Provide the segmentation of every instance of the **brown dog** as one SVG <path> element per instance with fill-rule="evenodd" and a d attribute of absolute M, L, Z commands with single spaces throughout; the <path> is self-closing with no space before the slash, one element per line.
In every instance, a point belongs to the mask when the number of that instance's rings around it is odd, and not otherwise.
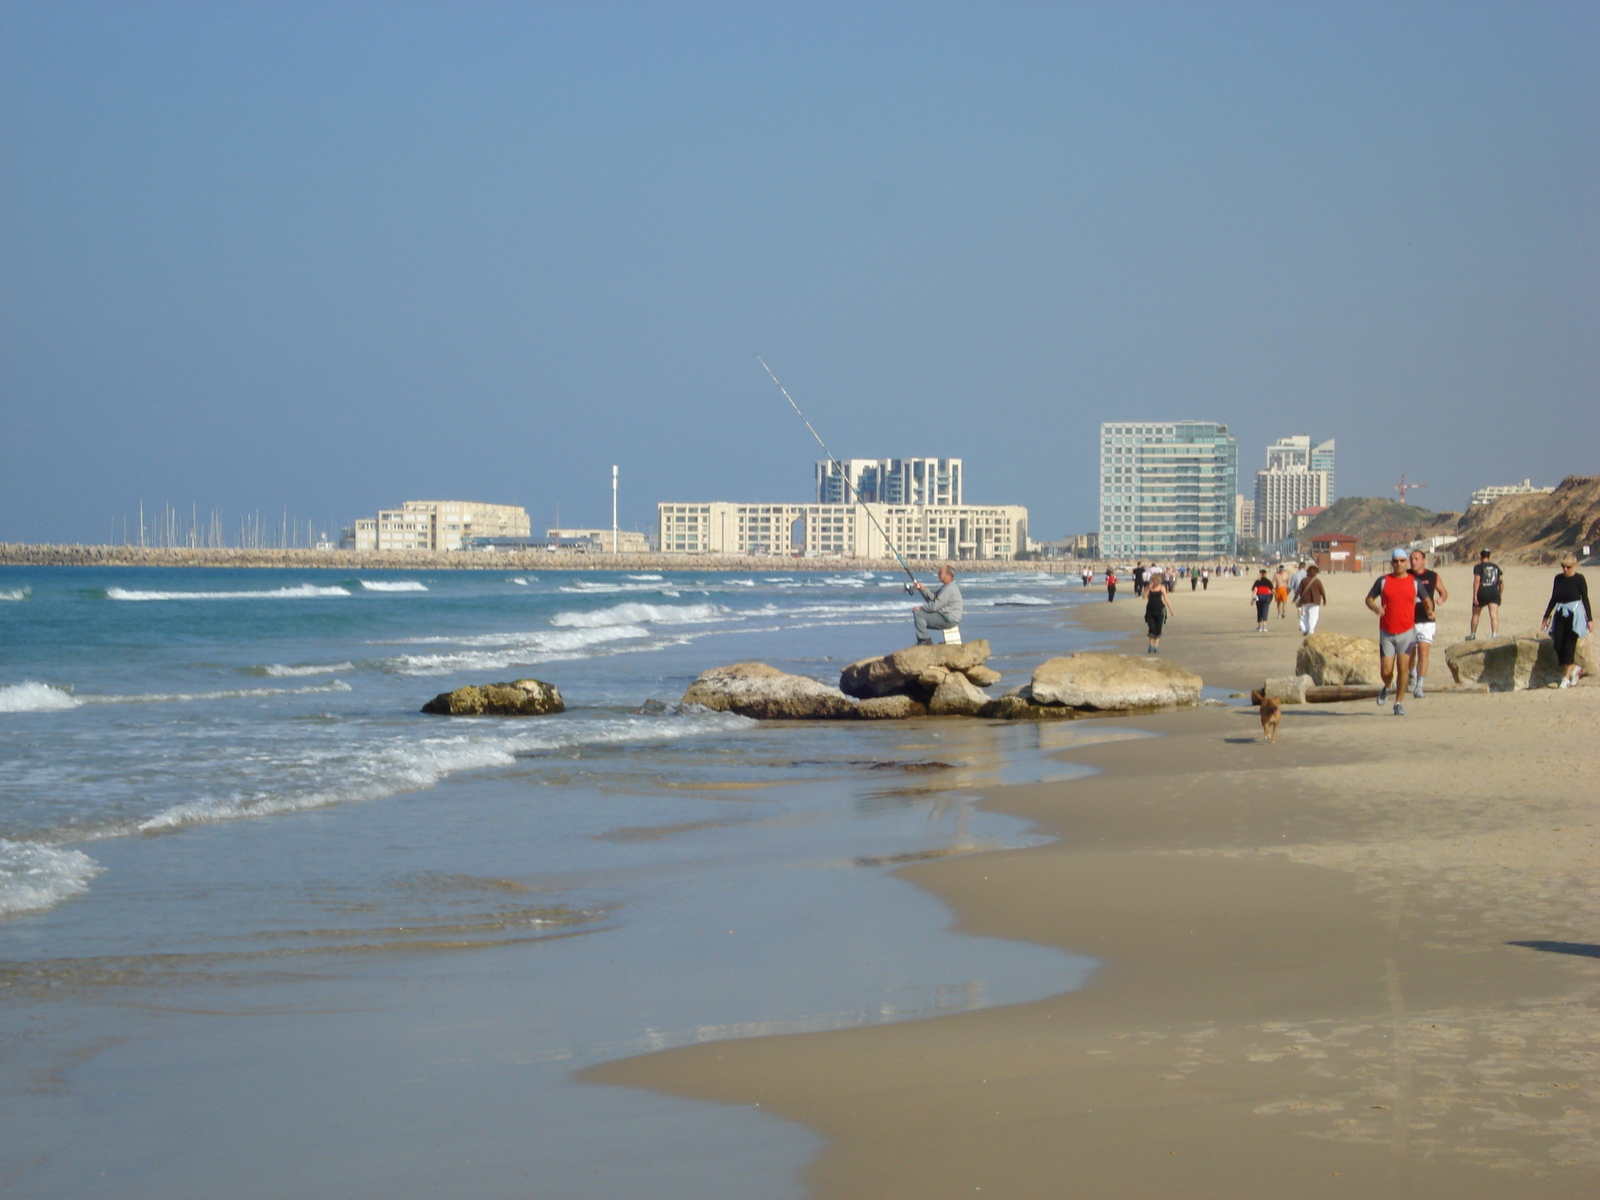
<path fill-rule="evenodd" d="M 1259 713 L 1264 736 L 1270 742 L 1275 742 L 1281 714 L 1281 704 L 1277 699 L 1264 697 L 1259 702 Z"/>

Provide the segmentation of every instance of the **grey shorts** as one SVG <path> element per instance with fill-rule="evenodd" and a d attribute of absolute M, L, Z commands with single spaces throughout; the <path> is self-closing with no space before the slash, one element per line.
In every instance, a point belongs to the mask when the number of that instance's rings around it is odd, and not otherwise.
<path fill-rule="evenodd" d="M 1397 634 L 1380 632 L 1379 642 L 1381 658 L 1393 658 L 1403 654 L 1410 654 L 1416 645 L 1416 630 L 1413 628 Z"/>

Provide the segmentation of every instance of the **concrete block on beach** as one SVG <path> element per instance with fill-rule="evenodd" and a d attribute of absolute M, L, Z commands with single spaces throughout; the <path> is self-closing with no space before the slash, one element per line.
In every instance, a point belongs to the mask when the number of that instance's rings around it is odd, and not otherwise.
<path fill-rule="evenodd" d="M 1083 653 L 1049 659 L 1034 670 L 1028 695 L 1033 703 L 1100 711 L 1174 707 L 1199 703 L 1202 678 L 1163 658 L 1097 653 Z"/>
<path fill-rule="evenodd" d="M 1270 679 L 1265 681 L 1261 690 L 1264 697 L 1277 700 L 1286 704 L 1307 704 L 1307 690 L 1314 685 L 1314 678 L 1308 673 L 1296 676 Z"/>
<path fill-rule="evenodd" d="M 1310 675 L 1316 685 L 1333 685 L 1378 686 L 1381 682 L 1378 643 L 1373 639 L 1328 632 L 1318 632 L 1305 638 L 1296 654 L 1295 675 Z"/>
<path fill-rule="evenodd" d="M 1491 639 L 1458 642 L 1445 649 L 1446 662 L 1456 685 L 1484 684 L 1490 691 L 1500 692 L 1547 686 L 1559 682 L 1563 673 L 1550 637 L 1536 630 L 1514 635 L 1505 635 Z M 1579 638 L 1575 659 L 1586 676 L 1596 672 L 1594 637 Z"/>
<path fill-rule="evenodd" d="M 760 662 L 741 662 L 703 672 L 683 695 L 683 705 L 697 704 L 709 709 L 731 712 L 756 719 L 851 719 L 859 715 L 854 701 L 840 691 L 817 680 L 784 672 Z"/>
<path fill-rule="evenodd" d="M 477 686 L 468 686 L 440 694 L 423 706 L 421 712 L 438 715 L 481 716 L 530 716 L 564 712 L 565 705 L 559 690 L 552 684 L 532 678 Z"/>

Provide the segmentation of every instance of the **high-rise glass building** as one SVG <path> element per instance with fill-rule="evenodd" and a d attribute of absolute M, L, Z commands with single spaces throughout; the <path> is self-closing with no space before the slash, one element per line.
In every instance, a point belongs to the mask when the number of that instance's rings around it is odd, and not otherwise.
<path fill-rule="evenodd" d="M 830 460 L 818 460 L 815 465 L 816 498 L 819 504 L 873 503 L 927 506 L 959 506 L 963 505 L 962 458 L 900 458 L 896 459 L 845 459 L 836 464 Z"/>
<path fill-rule="evenodd" d="M 1200 421 L 1169 422 L 1108 422 L 1101 425 L 1100 548 L 1104 557 L 1167 560 L 1231 556 L 1236 550 L 1235 501 L 1237 486 L 1237 443 L 1224 424 Z"/>

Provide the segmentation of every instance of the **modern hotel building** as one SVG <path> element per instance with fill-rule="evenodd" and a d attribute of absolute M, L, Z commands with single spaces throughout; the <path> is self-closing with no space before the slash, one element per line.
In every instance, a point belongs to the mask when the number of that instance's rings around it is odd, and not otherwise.
<path fill-rule="evenodd" d="M 903 458 L 899 459 L 870 459 L 820 460 L 815 463 L 816 501 L 820 504 L 841 504 L 859 502 L 899 505 L 962 506 L 962 460 L 958 458 Z"/>
<path fill-rule="evenodd" d="M 1110 558 L 1198 559 L 1232 555 L 1236 551 L 1235 502 L 1237 479 L 1237 446 L 1226 425 L 1203 421 L 1111 422 L 1101 424 L 1100 550 Z"/>
<path fill-rule="evenodd" d="M 1278 439 L 1266 449 L 1267 468 L 1256 473 L 1254 516 L 1254 531 L 1264 546 L 1279 543 L 1297 530 L 1296 513 L 1307 508 L 1326 508 L 1335 500 L 1334 480 L 1335 442 L 1331 440 L 1313 445 L 1307 435 L 1292 435 Z"/>
<path fill-rule="evenodd" d="M 1022 506 L 956 506 L 861 504 L 749 504 L 710 502 L 693 504 L 659 503 L 660 550 L 664 553 L 739 555 L 786 555 L 873 559 L 890 558 L 893 552 L 877 526 L 881 525 L 903 556 L 918 559 L 1009 559 L 1027 548 L 1028 510 Z"/>

